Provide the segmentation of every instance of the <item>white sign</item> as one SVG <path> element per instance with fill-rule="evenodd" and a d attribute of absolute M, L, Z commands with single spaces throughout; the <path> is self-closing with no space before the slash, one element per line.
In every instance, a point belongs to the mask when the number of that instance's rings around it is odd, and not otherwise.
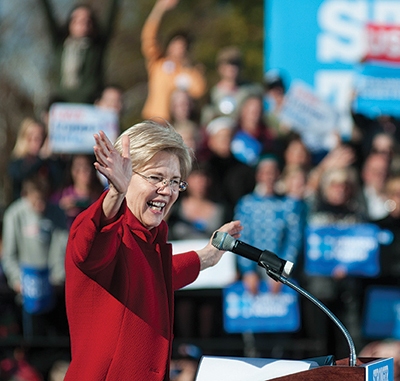
<path fill-rule="evenodd" d="M 214 266 L 201 271 L 197 279 L 191 284 L 185 287 L 185 289 L 199 289 L 218 288 L 222 288 L 232 283 L 236 280 L 236 268 L 235 255 L 230 252 L 226 252 L 222 257 L 218 264 Z M 208 244 L 209 240 L 182 240 L 180 241 L 171 241 L 173 248 L 173 254 L 177 254 L 199 249 L 203 248 Z"/>
<path fill-rule="evenodd" d="M 83 104 L 57 103 L 50 107 L 49 124 L 49 129 L 50 145 L 52 152 L 59 153 L 93 153 L 93 147 L 95 143 L 93 136 L 101 130 L 105 132 L 111 142 L 114 142 L 119 133 L 119 123 L 117 114 L 113 111 L 103 109 L 93 105 Z"/>
<path fill-rule="evenodd" d="M 286 95 L 283 107 L 280 113 L 280 117 L 283 122 L 299 133 L 302 137 L 305 143 L 311 151 L 317 151 L 323 149 L 328 149 L 332 148 L 332 134 L 338 130 L 338 125 L 339 115 L 333 107 L 316 95 L 310 86 L 301 81 L 294 81 Z"/>

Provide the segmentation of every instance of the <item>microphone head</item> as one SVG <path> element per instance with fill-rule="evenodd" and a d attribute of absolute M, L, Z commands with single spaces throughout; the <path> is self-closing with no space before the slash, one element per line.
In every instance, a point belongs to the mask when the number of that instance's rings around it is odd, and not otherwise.
<path fill-rule="evenodd" d="M 234 247 L 236 240 L 231 236 L 228 233 L 224 232 L 216 231 L 212 239 L 212 245 L 218 249 L 220 250 L 231 251 Z"/>

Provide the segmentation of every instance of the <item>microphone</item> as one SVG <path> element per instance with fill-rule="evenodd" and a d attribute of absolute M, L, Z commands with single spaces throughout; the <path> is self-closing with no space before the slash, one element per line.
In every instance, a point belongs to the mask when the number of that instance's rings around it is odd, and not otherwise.
<path fill-rule="evenodd" d="M 260 250 L 239 240 L 236 240 L 226 232 L 222 232 L 216 231 L 213 236 L 212 241 L 212 245 L 220 250 L 230 251 L 258 263 L 262 267 L 266 269 L 270 276 L 276 274 L 280 276 L 288 277 L 293 269 L 293 263 L 280 258 L 275 254 L 267 250 Z M 276 280 L 274 276 L 271 276 Z"/>
<path fill-rule="evenodd" d="M 293 262 L 283 260 L 270 251 L 266 250 L 262 251 L 254 247 L 235 239 L 227 233 L 216 231 L 213 236 L 212 241 L 212 245 L 218 249 L 232 252 L 256 262 L 265 269 L 267 273 L 271 278 L 284 284 L 292 288 L 313 303 L 319 308 L 333 321 L 343 334 L 349 346 L 350 353 L 349 362 L 349 366 L 356 366 L 356 349 L 350 333 L 340 320 L 321 302 L 310 293 L 294 283 L 290 281 L 287 277 L 293 269 Z"/>

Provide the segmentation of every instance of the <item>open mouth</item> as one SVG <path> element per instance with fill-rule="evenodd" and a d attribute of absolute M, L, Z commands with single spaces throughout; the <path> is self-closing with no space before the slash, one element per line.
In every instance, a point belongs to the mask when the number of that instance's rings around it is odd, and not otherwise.
<path fill-rule="evenodd" d="M 152 210 L 161 211 L 165 208 L 166 204 L 165 202 L 160 202 L 150 201 L 146 203 Z"/>

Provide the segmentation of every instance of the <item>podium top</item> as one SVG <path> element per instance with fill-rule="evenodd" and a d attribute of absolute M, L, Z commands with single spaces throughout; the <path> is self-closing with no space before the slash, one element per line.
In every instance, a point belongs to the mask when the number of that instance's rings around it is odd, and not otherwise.
<path fill-rule="evenodd" d="M 349 359 L 338 360 L 334 366 L 318 366 L 317 362 L 306 360 L 287 360 L 255 358 L 204 356 L 201 361 L 197 372 L 196 381 L 218 381 L 222 380 L 239 381 L 265 381 L 269 380 L 280 381 L 302 381 L 306 379 L 308 381 L 340 381 L 344 380 L 361 381 L 394 381 L 394 365 L 393 358 L 361 358 L 357 359 L 356 366 L 349 366 Z"/>

